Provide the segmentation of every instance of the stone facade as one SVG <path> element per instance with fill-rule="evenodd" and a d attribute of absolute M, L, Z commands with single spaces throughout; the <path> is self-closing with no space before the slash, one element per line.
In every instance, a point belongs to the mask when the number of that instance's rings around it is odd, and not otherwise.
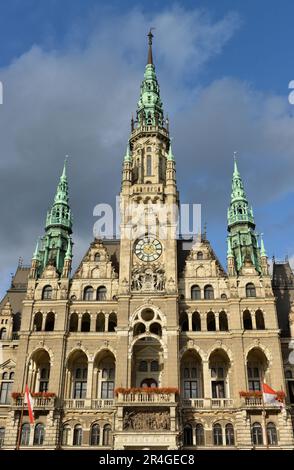
<path fill-rule="evenodd" d="M 283 302 L 283 325 L 290 314 L 290 327 L 281 339 L 279 317 L 279 302 L 285 288 L 272 283 L 263 242 L 259 248 L 252 211 L 249 207 L 236 162 L 234 168 L 231 202 L 228 215 L 228 271 L 223 269 L 204 233 L 196 235 L 187 250 L 187 242 L 175 238 L 176 216 L 170 209 L 163 228 L 157 216 L 150 232 L 150 207 L 159 206 L 173 208 L 179 205 L 174 156 L 171 147 L 167 121 L 164 117 L 152 55 L 152 36 L 150 32 L 148 58 L 138 106 L 136 122 L 132 121 L 131 134 L 123 164 L 121 198 L 121 240 L 94 239 L 75 273 L 71 276 L 72 245 L 71 238 L 72 224 L 69 206 L 66 167 L 62 173 L 52 208 L 47 215 L 45 235 L 36 248 L 30 268 L 18 267 L 11 286 L 0 305 L 0 388 L 0 442 L 2 448 L 86 449 L 171 449 L 186 448 L 211 449 L 294 448 L 291 405 L 294 395 L 290 374 L 294 373 L 287 354 L 293 332 L 293 307 Z M 263 382 L 276 390 L 286 391 L 285 406 L 263 402 L 261 392 Z M 27 383 L 34 396 L 34 424 L 30 425 L 22 394 Z M 146 219 L 140 227 L 130 218 L 128 210 L 133 203 L 141 209 Z"/>

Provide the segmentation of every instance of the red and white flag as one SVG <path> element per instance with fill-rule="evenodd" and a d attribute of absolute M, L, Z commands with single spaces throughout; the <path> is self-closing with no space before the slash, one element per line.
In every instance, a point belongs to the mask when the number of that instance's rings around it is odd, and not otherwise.
<path fill-rule="evenodd" d="M 27 383 L 25 387 L 25 392 L 24 401 L 27 405 L 29 414 L 30 424 L 34 424 L 33 406 L 34 402 L 30 392 Z"/>
<path fill-rule="evenodd" d="M 277 394 L 276 390 L 275 392 L 270 386 L 264 383 L 262 385 L 263 399 L 264 403 L 269 404 L 271 404 L 279 406 L 281 405 L 281 403 L 278 399 Z"/>

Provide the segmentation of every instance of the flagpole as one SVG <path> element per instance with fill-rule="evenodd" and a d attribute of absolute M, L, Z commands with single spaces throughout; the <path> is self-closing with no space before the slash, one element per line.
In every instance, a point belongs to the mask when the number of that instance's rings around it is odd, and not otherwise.
<path fill-rule="evenodd" d="M 265 440 L 265 444 L 268 450 L 268 448 L 269 448 L 267 432 L 266 423 L 266 412 L 264 399 L 263 390 L 263 385 L 262 388 L 262 408 L 263 422 L 264 432 Z"/>
<path fill-rule="evenodd" d="M 18 428 L 17 442 L 16 449 L 14 450 L 19 450 L 21 437 L 21 431 L 23 419 L 24 409 L 25 398 L 24 393 L 22 399 L 22 404 L 20 416 Z"/>

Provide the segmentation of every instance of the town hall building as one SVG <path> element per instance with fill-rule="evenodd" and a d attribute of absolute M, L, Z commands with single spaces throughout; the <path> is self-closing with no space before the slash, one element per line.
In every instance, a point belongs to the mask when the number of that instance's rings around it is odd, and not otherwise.
<path fill-rule="evenodd" d="M 18 266 L 10 287 L 0 303 L 0 443 L 1 449 L 170 449 L 294 449 L 292 418 L 294 402 L 294 363 L 291 359 L 291 338 L 294 334 L 294 277 L 288 262 L 274 262 L 272 275 L 269 271 L 269 263 L 263 240 L 256 234 L 254 217 L 235 158 L 230 195 L 228 187 L 227 242 L 227 268 L 221 265 L 205 233 L 195 234 L 188 250 L 186 241 L 176 236 L 176 210 L 180 202 L 176 178 L 176 159 L 171 146 L 168 121 L 164 114 L 152 53 L 152 35 L 150 31 L 147 64 L 123 164 L 120 198 L 121 210 L 120 238 L 93 240 L 76 270 L 72 271 L 73 244 L 71 239 L 73 227 L 66 164 L 61 174 L 52 206 L 47 214 L 44 234 L 36 246 L 30 267 Z M 163 228 L 155 212 L 153 230 L 147 230 L 150 207 L 169 207 Z M 128 210 L 131 205 L 139 207 L 146 218 L 146 224 L 135 225 Z M 265 383 L 276 391 L 280 402 L 264 402 L 261 387 Z M 24 392 L 27 384 L 34 400 L 34 424 L 30 423 Z"/>

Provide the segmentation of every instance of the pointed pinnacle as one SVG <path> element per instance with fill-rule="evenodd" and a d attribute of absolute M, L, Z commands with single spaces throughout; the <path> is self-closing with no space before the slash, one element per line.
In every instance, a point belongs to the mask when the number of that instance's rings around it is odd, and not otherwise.
<path fill-rule="evenodd" d="M 172 151 L 172 146 L 170 142 L 168 157 L 168 160 L 171 161 L 175 161 L 175 158 Z"/>
<path fill-rule="evenodd" d="M 130 146 L 128 142 L 125 158 L 124 156 L 124 161 L 127 162 L 131 162 L 132 160 L 131 152 L 130 150 Z"/>
<path fill-rule="evenodd" d="M 260 234 L 261 240 L 260 244 L 261 242 L 260 255 L 263 257 L 267 257 L 267 255 L 264 244 L 263 235 L 264 234 Z"/>
<path fill-rule="evenodd" d="M 150 30 L 147 36 L 148 36 L 148 42 L 149 46 L 148 53 L 147 65 L 149 64 L 153 65 L 153 61 L 152 46 L 152 41 L 153 37 L 152 30 L 156 29 L 154 28 L 150 28 Z"/>
<path fill-rule="evenodd" d="M 61 177 L 61 179 L 66 179 L 67 177 L 66 173 L 67 165 L 68 155 L 65 156 L 65 157 L 63 169 Z"/>
<path fill-rule="evenodd" d="M 239 173 L 237 165 L 237 153 L 235 150 L 233 154 L 234 162 L 234 175 L 239 175 Z"/>

